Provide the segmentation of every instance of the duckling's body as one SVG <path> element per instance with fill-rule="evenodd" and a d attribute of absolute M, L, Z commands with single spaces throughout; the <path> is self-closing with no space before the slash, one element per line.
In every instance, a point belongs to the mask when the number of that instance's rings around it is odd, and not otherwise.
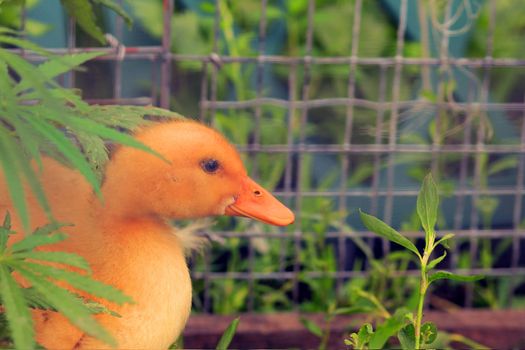
<path fill-rule="evenodd" d="M 191 307 L 191 283 L 182 244 L 167 223 L 167 219 L 183 219 L 226 214 L 247 216 L 278 225 L 288 224 L 293 221 L 293 214 L 269 194 L 248 178 L 236 151 L 215 131 L 194 122 L 177 121 L 153 126 L 138 132 L 136 138 L 164 156 L 165 160 L 138 150 L 124 147 L 117 151 L 108 165 L 102 190 L 104 200 L 99 199 L 80 173 L 70 169 L 49 158 L 44 159 L 40 178 L 55 218 L 59 221 L 75 224 L 62 230 L 70 235 L 66 241 L 44 248 L 48 250 L 73 252 L 82 256 L 90 263 L 95 279 L 117 287 L 134 300 L 134 304 L 107 305 L 122 316 L 100 315 L 95 316 L 117 340 L 118 348 L 135 349 L 165 349 L 180 335 L 188 318 Z M 73 326 L 62 316 L 56 312 L 35 311 L 37 341 L 47 348 L 74 349 L 106 348 L 109 346 L 85 334 Z M 44 225 L 48 220 L 33 196 L 28 195 L 32 228 Z M 0 172 L 0 212 L 13 211 L 13 206 L 7 195 L 6 186 Z M 14 229 L 21 231 L 20 222 L 14 217 Z M 215 169 L 214 163 L 221 164 Z"/>

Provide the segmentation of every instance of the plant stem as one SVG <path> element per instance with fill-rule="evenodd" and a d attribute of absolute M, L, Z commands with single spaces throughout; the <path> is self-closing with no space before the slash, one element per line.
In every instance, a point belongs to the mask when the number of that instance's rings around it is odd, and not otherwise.
<path fill-rule="evenodd" d="M 432 248 L 434 241 L 434 235 L 431 234 L 429 238 L 426 241 L 426 245 L 424 254 L 421 260 L 421 276 L 419 292 L 418 300 L 418 304 L 416 318 L 414 328 L 415 326 L 415 348 L 418 349 L 420 348 L 421 328 L 422 319 L 423 315 L 423 310 L 426 293 L 428 288 L 427 265 L 429 259 L 432 252 Z"/>
<path fill-rule="evenodd" d="M 415 348 L 418 349 L 420 348 L 420 341 L 421 325 L 423 313 L 423 309 L 427 285 L 426 271 L 422 268 L 421 275 L 420 287 L 419 291 L 418 304 L 415 325 Z"/>

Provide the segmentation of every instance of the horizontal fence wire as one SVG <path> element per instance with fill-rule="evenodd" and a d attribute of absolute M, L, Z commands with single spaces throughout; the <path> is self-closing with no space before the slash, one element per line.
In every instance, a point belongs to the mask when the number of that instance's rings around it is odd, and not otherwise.
<path fill-rule="evenodd" d="M 446 203 L 454 203 L 454 211 L 447 222 L 459 243 L 451 249 L 449 268 L 460 274 L 479 273 L 495 277 L 525 276 L 523 213 L 525 170 L 525 95 L 513 100 L 495 101 L 490 99 L 492 79 L 497 69 L 512 69 L 517 72 L 525 68 L 525 57 L 493 57 L 497 1 L 488 0 L 488 28 L 485 53 L 483 58 L 452 57 L 448 49 L 453 35 L 445 30 L 438 38 L 438 52 L 430 57 L 405 57 L 409 0 L 399 0 L 394 57 L 363 57 L 359 43 L 366 34 L 362 18 L 364 0 L 353 0 L 352 32 L 336 35 L 352 35 L 352 44 L 347 56 L 318 56 L 314 49 L 316 0 L 308 0 L 302 55 L 291 56 L 269 53 L 267 39 L 269 27 L 268 0 L 260 0 L 260 23 L 253 33 L 257 39 L 253 56 L 235 56 L 223 49 L 221 0 L 215 0 L 213 19 L 213 45 L 209 54 L 184 54 L 172 52 L 179 33 L 172 33 L 173 0 L 163 0 L 162 39 L 158 46 L 123 46 L 123 20 L 117 19 L 114 33 L 116 40 L 111 47 L 76 47 L 75 22 L 68 21 L 67 47 L 49 49 L 54 54 L 100 52 L 106 54 L 93 59 L 98 62 L 114 62 L 112 95 L 86 99 L 91 104 L 157 105 L 169 109 L 171 98 L 178 93 L 174 86 L 185 62 L 200 64 L 200 83 L 196 118 L 215 126 L 219 112 L 236 118 L 236 111 L 248 110 L 253 121 L 252 137 L 249 143 L 238 145 L 239 150 L 248 156 L 254 177 L 259 177 L 262 171 L 261 155 L 283 156 L 284 166 L 275 194 L 296 212 L 297 220 L 289 230 L 265 232 L 248 227 L 241 232 L 225 230 L 203 233 L 222 244 L 227 240 L 238 239 L 245 241 L 247 265 L 243 271 L 218 271 L 214 265 L 215 257 L 204 253 L 202 268 L 192 270 L 193 279 L 202 282 L 202 310 L 211 311 L 213 307 L 212 283 L 217 280 L 248 280 L 248 310 L 256 309 L 254 294 L 259 280 L 275 280 L 292 283 L 291 296 L 296 306 L 301 300 L 301 280 L 305 278 L 334 278 L 338 294 L 349 279 L 370 275 L 370 264 L 356 270 L 348 263 L 355 251 L 349 248 L 355 238 L 363 239 L 376 255 L 381 256 L 397 249 L 384 240 L 377 244 L 377 236 L 358 226 L 347 230 L 332 228 L 322 236 L 336 248 L 336 271 L 305 271 L 300 257 L 304 252 L 304 241 L 318 234 L 305 226 L 313 220 L 302 214 L 312 198 L 319 197 L 332 201 L 334 211 L 355 216 L 356 206 L 353 202 L 365 198 L 367 211 L 389 223 L 395 224 L 400 199 L 415 200 L 418 191 L 416 186 L 397 183 L 403 156 L 415 155 L 435 173 L 447 166 L 448 157 L 452 157 L 455 188 L 446 190 Z M 435 138 L 431 143 L 423 144 L 402 140 L 400 136 L 407 111 L 428 111 L 435 125 Z M 145 60 L 151 63 L 151 90 L 148 96 L 128 97 L 122 91 L 123 78 L 128 75 L 123 62 Z M 341 96 L 312 96 L 312 81 L 317 67 L 345 66 L 345 94 Z M 337 184 L 327 189 L 307 186 L 310 174 L 304 169 L 312 157 L 337 157 Z M 230 66 L 249 65 L 253 73 L 253 94 L 235 95 L 221 93 L 220 76 Z M 342 118 L 325 111 L 323 119 L 337 124 L 341 134 L 339 142 L 320 143 L 313 141 L 307 131 L 315 111 L 324 108 L 343 110 Z M 436 100 L 404 93 L 402 87 L 407 68 L 434 74 L 438 84 Z M 484 225 L 478 203 L 490 196 L 505 199 L 511 208 L 508 224 L 500 227 Z M 480 243 L 483 239 L 500 241 L 510 239 L 509 260 L 502 265 L 485 268 L 479 267 Z M 446 99 L 447 72 L 455 69 L 474 71 L 478 79 L 469 81 L 465 100 Z M 255 261 L 262 253 L 257 249 L 256 239 L 277 240 L 283 243 L 279 249 L 275 270 L 266 272 L 255 271 Z M 491 182 L 484 177 L 485 162 L 509 155 L 517 156 L 507 183 Z M 516 139 L 491 141 L 487 138 L 488 128 L 480 116 L 490 115 L 495 123 L 512 115 L 513 130 L 519 134 Z M 267 121 L 267 108 L 278 108 L 283 113 L 278 128 L 285 129 L 283 138 L 276 144 L 266 142 L 261 131 Z M 263 72 L 271 66 L 284 67 L 285 94 L 275 97 L 265 96 L 269 85 Z M 359 69 L 377 69 L 376 97 L 372 99 L 359 92 Z M 361 186 L 349 186 L 355 168 L 362 163 L 365 155 L 371 170 Z M 446 115 L 455 116 L 461 126 L 451 138 L 444 126 Z M 36 62 L 46 59 L 33 52 L 10 49 Z M 453 19 L 452 1 L 448 1 L 444 13 L 444 23 Z M 471 268 L 462 268 L 459 258 L 468 250 Z M 68 74 L 61 82 L 66 86 L 75 87 L 75 74 Z M 423 234 L 409 230 L 401 230 L 407 236 L 420 241 Z M 473 288 L 466 291 L 466 306 L 474 303 Z M 392 275 L 414 276 L 418 271 L 409 269 Z M 365 112 L 368 129 L 365 133 L 359 126 Z M 508 298 L 513 297 L 520 281 L 514 280 Z M 347 225 L 346 215 L 335 219 L 339 226 Z M 414 91 L 422 89 L 416 85 L 409 87 Z M 451 231 L 438 231 L 438 237 Z M 290 250 L 283 242 L 290 243 Z"/>

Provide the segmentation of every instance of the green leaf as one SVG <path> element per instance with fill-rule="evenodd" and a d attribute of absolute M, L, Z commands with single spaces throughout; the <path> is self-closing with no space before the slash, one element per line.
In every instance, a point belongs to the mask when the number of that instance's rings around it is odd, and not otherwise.
<path fill-rule="evenodd" d="M 111 0 L 94 0 L 95 3 L 99 3 L 115 12 L 118 15 L 123 18 L 123 19 L 129 27 L 131 27 L 133 23 L 133 19 L 129 16 L 129 14 L 124 10 L 125 9 L 116 2 Z"/>
<path fill-rule="evenodd" d="M 65 240 L 67 237 L 67 235 L 60 233 L 56 233 L 51 235 L 30 235 L 25 237 L 21 240 L 13 244 L 9 249 L 12 253 L 16 253 L 25 251 L 29 251 L 39 246 L 53 244 Z"/>
<path fill-rule="evenodd" d="M 322 337 L 323 332 L 322 330 L 316 323 L 309 319 L 302 316 L 300 320 L 301 322 L 307 330 L 318 337 Z"/>
<path fill-rule="evenodd" d="M 357 334 L 358 338 L 359 344 L 364 345 L 369 343 L 371 337 L 374 333 L 372 325 L 368 323 L 365 323 L 359 330 Z"/>
<path fill-rule="evenodd" d="M 437 187 L 433 179 L 431 174 L 429 173 L 424 180 L 417 199 L 417 212 L 420 219 L 423 227 L 425 231 L 429 234 L 434 232 L 434 228 L 437 220 L 437 215 L 439 200 L 438 192 Z"/>
<path fill-rule="evenodd" d="M 13 141 L 10 136 L 6 133 L 2 127 L 0 127 L 0 162 L 2 166 L 4 177 L 8 187 L 10 197 L 25 229 L 29 230 L 29 216 L 25 199 L 25 195 L 23 185 L 17 170 L 17 163 L 16 159 L 13 159 L 13 155 L 11 151 L 17 145 L 13 145 Z"/>
<path fill-rule="evenodd" d="M 421 327 L 421 343 L 424 344 L 429 344 L 433 343 L 436 339 L 438 334 L 437 329 L 437 328 L 434 323 L 430 322 L 425 322 Z"/>
<path fill-rule="evenodd" d="M 73 127 L 78 127 L 87 132 L 90 132 L 100 137 L 117 142 L 121 144 L 133 147 L 144 151 L 154 155 L 164 160 L 166 159 L 157 152 L 153 150 L 149 147 L 138 141 L 132 136 L 128 134 L 115 130 L 99 124 L 88 119 L 74 118 L 68 120 L 69 125 Z"/>
<path fill-rule="evenodd" d="M 61 56 L 58 58 L 51 59 L 39 65 L 37 68 L 42 74 L 46 79 L 52 79 L 71 70 L 80 65 L 94 58 L 105 54 L 101 52 L 88 52 L 86 53 L 81 53 Z M 25 90 L 31 88 L 31 82 L 24 80 L 18 84 L 15 88 L 15 92 L 20 92 Z"/>
<path fill-rule="evenodd" d="M 378 219 L 359 210 L 361 219 L 365 226 L 371 231 L 381 236 L 386 238 L 391 241 L 398 244 L 415 253 L 419 257 L 421 257 L 419 252 L 416 247 L 412 242 L 395 230 L 382 221 Z"/>
<path fill-rule="evenodd" d="M 31 288 L 22 288 L 23 294 L 30 308 L 36 309 L 45 310 L 57 311 L 47 300 L 45 295 L 43 295 L 34 288 L 30 287 Z M 74 296 L 88 309 L 91 314 L 108 314 L 117 317 L 122 317 L 121 315 L 107 308 L 106 306 L 94 301 L 90 300 L 86 300 L 75 294 L 71 294 Z"/>
<path fill-rule="evenodd" d="M 101 29 L 97 24 L 95 14 L 92 6 L 89 0 L 61 0 L 62 4 L 68 13 L 68 15 L 74 18 L 79 26 L 88 34 L 102 44 L 106 44 L 106 40 Z"/>
<path fill-rule="evenodd" d="M 345 344 L 354 348 L 355 349 L 361 349 L 366 348 L 374 332 L 372 325 L 368 323 L 364 323 L 360 328 L 357 333 L 350 334 L 350 338 L 345 340 Z"/>
<path fill-rule="evenodd" d="M 15 254 L 14 253 L 12 257 L 16 259 L 27 259 L 45 261 L 50 262 L 54 262 L 79 268 L 83 270 L 89 271 L 91 270 L 88 262 L 82 257 L 76 254 L 64 252 L 37 251 L 32 251 L 30 252 L 24 252 Z"/>
<path fill-rule="evenodd" d="M 482 275 L 472 275 L 468 276 L 455 274 L 447 271 L 438 271 L 429 276 L 428 282 L 429 284 L 437 280 L 444 279 L 452 280 L 456 281 L 465 282 L 471 282 L 479 280 L 484 278 L 484 276 Z"/>
<path fill-rule="evenodd" d="M 414 325 L 411 323 L 404 327 L 398 332 L 397 336 L 403 350 L 411 350 L 415 349 L 415 330 Z"/>
<path fill-rule="evenodd" d="M 14 343 L 17 349 L 33 349 L 35 346 L 33 323 L 30 311 L 23 295 L 21 288 L 14 279 L 6 266 L 0 264 L 0 295 L 5 311 L 6 316 Z"/>
<path fill-rule="evenodd" d="M 63 227 L 70 227 L 74 226 L 73 224 L 56 222 L 53 222 L 37 228 L 36 228 L 32 235 L 44 235 L 46 236 L 54 232 L 59 230 Z"/>
<path fill-rule="evenodd" d="M 93 188 L 96 193 L 100 196 L 100 184 L 96 175 L 92 170 L 82 154 L 65 135 L 52 126 L 39 118 L 28 118 L 28 121 L 33 124 L 36 132 L 49 139 L 57 148 L 64 157 L 71 162 L 72 165 L 83 175 Z"/>
<path fill-rule="evenodd" d="M 4 252 L 7 246 L 7 242 L 10 234 L 12 233 L 11 228 L 11 219 L 9 211 L 7 211 L 4 220 L 2 227 L 0 227 L 0 253 Z"/>
<path fill-rule="evenodd" d="M 81 300 L 67 290 L 59 287 L 52 282 L 48 281 L 46 277 L 35 273 L 26 267 L 24 263 L 17 263 L 15 267 L 17 272 L 24 278 L 40 293 L 46 297 L 48 303 L 72 322 L 76 326 L 90 335 L 114 347 L 118 346 L 113 337 L 92 317 L 91 313 Z"/>
<path fill-rule="evenodd" d="M 216 349 L 219 350 L 227 350 L 234 336 L 239 323 L 240 318 L 238 317 L 233 320 L 232 321 L 223 334 L 217 345 Z"/>
<path fill-rule="evenodd" d="M 89 276 L 51 266 L 34 263 L 26 261 L 25 266 L 38 273 L 47 276 L 49 276 L 55 279 L 64 281 L 75 288 L 89 293 L 95 296 L 100 297 L 118 304 L 129 303 L 133 302 L 133 300 L 118 289 L 110 285 L 108 285 L 93 279 Z"/>
<path fill-rule="evenodd" d="M 437 258 L 434 259 L 429 262 L 427 266 L 426 271 L 429 271 L 436 267 L 442 260 L 446 257 L 447 253 L 445 250 L 442 255 Z"/>
<path fill-rule="evenodd" d="M 382 349 L 390 337 L 396 335 L 407 323 L 410 320 L 409 315 L 412 315 L 404 309 L 398 309 L 391 317 L 387 319 L 382 323 L 376 326 L 375 333 L 371 337 L 369 344 L 370 349 Z"/>
<path fill-rule="evenodd" d="M 449 240 L 455 236 L 455 234 L 451 233 L 445 234 L 442 238 L 435 242 L 434 247 L 434 248 L 438 246 L 440 244 L 444 246 L 444 247 L 448 249 L 449 248 L 448 244 L 448 240 Z"/>

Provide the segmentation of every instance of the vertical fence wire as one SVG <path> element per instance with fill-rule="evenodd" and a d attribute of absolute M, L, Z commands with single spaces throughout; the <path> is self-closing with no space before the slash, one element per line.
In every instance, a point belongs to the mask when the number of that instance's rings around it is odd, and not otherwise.
<path fill-rule="evenodd" d="M 171 84 L 172 80 L 171 73 L 171 61 L 170 57 L 172 37 L 171 24 L 171 20 L 174 9 L 174 0 L 163 0 L 163 25 L 162 46 L 161 69 L 160 83 L 161 87 L 160 92 L 160 106 L 163 108 L 170 108 L 171 90 Z"/>
<path fill-rule="evenodd" d="M 255 120 L 253 144 L 252 155 L 252 176 L 257 178 L 258 170 L 258 166 L 257 153 L 259 153 L 259 147 L 261 144 L 261 123 L 262 105 L 258 103 L 255 107 Z M 248 287 L 248 308 L 251 312 L 254 308 L 254 280 L 253 276 L 254 264 L 254 251 L 253 240 L 248 236 L 248 270 L 250 277 Z M 261 0 L 261 9 L 258 34 L 258 58 L 265 54 L 266 28 L 266 16 L 267 0 Z M 262 97 L 263 88 L 264 68 L 265 65 L 262 61 L 258 60 L 256 70 L 256 98 L 259 99 Z"/>
<path fill-rule="evenodd" d="M 350 102 L 347 108 L 346 112 L 343 143 L 343 148 L 347 149 L 351 148 L 354 119 L 354 106 L 352 102 L 355 97 L 356 81 L 355 77 L 356 73 L 358 52 L 360 37 L 360 22 L 361 16 L 362 0 L 356 0 L 354 6 L 354 10 L 351 51 L 351 61 L 349 66 L 349 70 L 347 86 L 347 97 Z M 350 167 L 350 154 L 343 153 L 341 165 L 341 171 L 340 175 L 341 179 L 339 202 L 338 206 L 341 213 L 346 213 L 347 203 L 348 199 L 346 195 L 349 171 Z M 344 271 L 347 259 L 347 252 L 346 237 L 342 229 L 338 238 L 338 260 L 337 267 L 339 271 Z M 337 278 L 336 289 L 337 296 L 339 295 L 343 284 L 343 280 Z M 345 217 L 341 218 L 342 224 L 346 221 Z"/>
<path fill-rule="evenodd" d="M 480 228 L 479 215 L 479 205 L 480 197 L 479 193 L 482 188 L 481 177 L 483 176 L 482 171 L 487 171 L 482 169 L 483 153 L 485 146 L 487 127 L 485 123 L 489 112 L 483 112 L 478 115 L 478 126 L 476 138 L 476 147 L 479 152 L 476 154 L 474 174 L 474 193 L 472 197 L 471 222 L 471 229 L 473 233 L 470 240 L 470 258 L 473 265 L 479 254 L 479 239 L 476 239 L 475 233 Z M 496 19 L 496 0 L 490 0 L 489 5 L 489 16 L 488 31 L 486 43 L 486 48 L 485 61 L 488 63 L 484 66 L 480 96 L 481 103 L 489 103 L 489 97 L 491 65 L 493 51 L 495 23 Z M 474 295 L 474 288 L 471 284 L 466 286 L 466 303 L 467 307 L 472 307 Z"/>
<path fill-rule="evenodd" d="M 309 108 L 304 104 L 300 112 L 299 135 L 299 152 L 297 155 L 297 173 L 296 181 L 297 185 L 296 190 L 295 210 L 298 215 L 295 225 L 296 229 L 294 233 L 294 262 L 293 267 L 294 275 L 293 300 L 297 303 L 299 296 L 299 276 L 301 268 L 301 260 L 300 262 L 302 237 L 303 232 L 301 228 L 302 224 L 301 212 L 303 200 L 302 191 L 304 178 L 303 159 L 305 154 L 304 150 L 306 138 L 306 128 L 308 120 L 308 116 Z M 309 97 L 311 78 L 311 59 L 313 44 L 313 33 L 314 29 L 313 20 L 315 9 L 315 0 L 308 0 L 307 26 L 305 54 L 304 71 L 302 87 L 301 91 L 302 95 L 301 101 L 307 101 Z"/>
<path fill-rule="evenodd" d="M 394 69 L 394 74 L 392 86 L 392 94 L 391 109 L 389 125 L 389 139 L 388 144 L 389 148 L 389 152 L 387 160 L 387 194 L 385 204 L 384 218 L 387 225 L 392 223 L 394 196 L 393 192 L 394 186 L 394 179 L 395 153 L 397 141 L 397 132 L 399 113 L 400 90 L 402 69 L 403 67 L 401 63 L 405 39 L 405 33 L 407 22 L 407 0 L 401 0 L 400 5 L 400 11 L 398 28 L 397 33 L 395 62 Z M 383 238 L 384 255 L 390 251 L 390 244 Z"/>

